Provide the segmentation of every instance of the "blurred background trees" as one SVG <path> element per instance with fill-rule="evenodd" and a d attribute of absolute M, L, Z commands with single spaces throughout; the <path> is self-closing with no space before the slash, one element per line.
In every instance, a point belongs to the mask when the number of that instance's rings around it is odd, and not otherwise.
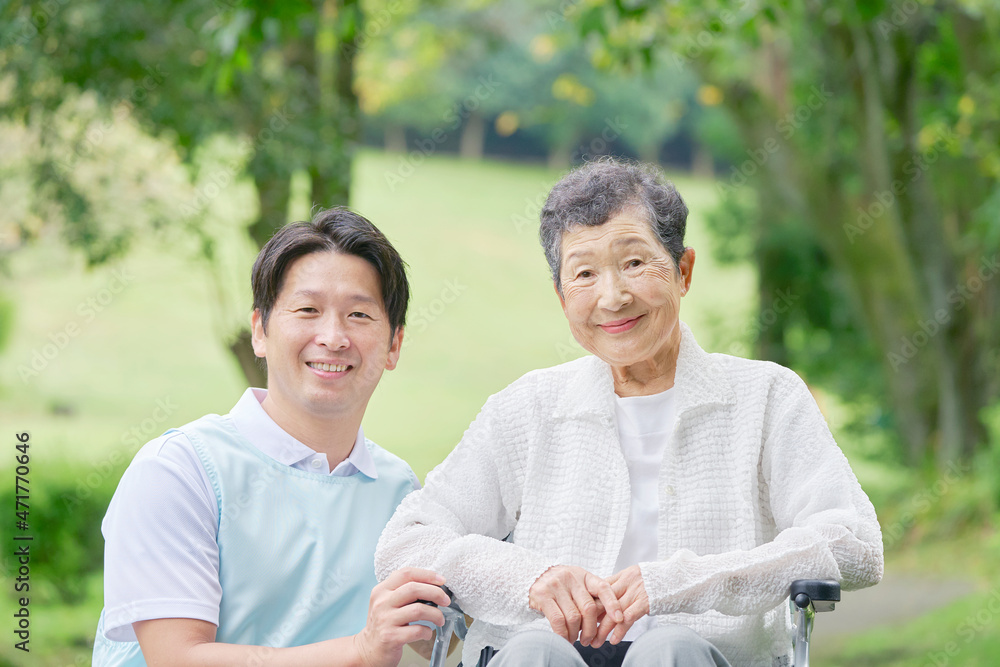
<path fill-rule="evenodd" d="M 813 2 L 605 3 L 508 0 L 501 2 L 256 2 L 193 0 L 173 4 L 94 2 L 5 4 L 4 10 L 2 115 L 28 131 L 34 149 L 18 177 L 27 180 L 30 204 L 13 223 L 23 240 L 52 224 L 95 265 L 121 255 L 141 227 L 183 226 L 207 262 L 214 262 L 215 242 L 204 220 L 213 194 L 244 176 L 252 180 L 259 210 L 246 232 L 258 247 L 287 220 L 294 175 L 301 172 L 311 202 L 323 206 L 349 203 L 352 153 L 363 136 L 400 153 L 456 152 L 470 160 L 492 155 L 538 160 L 560 167 L 609 152 L 718 175 L 721 205 L 712 219 L 722 238 L 718 252 L 758 266 L 759 313 L 754 352 L 835 383 L 845 395 L 886 398 L 879 423 L 892 424 L 909 464 L 969 458 L 986 440 L 980 412 L 998 399 L 999 286 L 984 277 L 999 246 L 998 50 L 989 44 L 1000 17 L 992 4 L 973 2 Z M 166 202 L 149 184 L 161 177 L 155 157 L 147 172 L 115 175 L 140 189 L 132 204 L 142 215 L 108 216 L 102 198 L 112 183 L 82 183 L 76 163 L 101 161 L 102 128 L 122 117 L 175 150 L 182 167 L 173 174 L 190 185 L 190 201 Z M 248 348 L 246 326 L 225 325 L 222 334 L 251 384 L 264 382 Z M 212 163 L 204 154 L 222 138 L 229 141 L 230 154 Z M 848 354 L 867 361 L 847 368 L 840 361 Z M 774 308 L 783 293 L 791 307 Z"/>

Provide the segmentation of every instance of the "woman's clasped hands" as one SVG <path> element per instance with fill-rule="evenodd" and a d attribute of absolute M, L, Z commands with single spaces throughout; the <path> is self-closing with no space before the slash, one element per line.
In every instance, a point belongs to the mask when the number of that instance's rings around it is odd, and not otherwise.
<path fill-rule="evenodd" d="M 616 644 L 620 642 L 634 623 L 649 613 L 649 603 L 639 566 L 633 565 L 605 579 L 577 566 L 560 565 L 549 568 L 534 582 L 529 591 L 529 606 L 545 616 L 555 633 L 572 642 L 578 639 L 583 646 L 600 647 L 606 641 Z"/>

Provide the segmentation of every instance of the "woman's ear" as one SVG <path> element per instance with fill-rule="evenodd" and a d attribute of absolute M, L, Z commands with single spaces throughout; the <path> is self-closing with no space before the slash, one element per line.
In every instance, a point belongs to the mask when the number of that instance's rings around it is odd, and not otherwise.
<path fill-rule="evenodd" d="M 678 265 L 681 281 L 681 294 L 685 295 L 690 289 L 696 255 L 693 247 L 686 247 L 681 257 Z"/>

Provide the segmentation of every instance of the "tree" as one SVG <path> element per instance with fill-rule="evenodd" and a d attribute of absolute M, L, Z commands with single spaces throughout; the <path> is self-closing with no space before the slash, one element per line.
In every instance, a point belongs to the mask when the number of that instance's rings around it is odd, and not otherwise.
<path fill-rule="evenodd" d="M 243 154 L 204 178 L 194 197 L 178 207 L 189 231 L 200 238 L 204 259 L 214 262 L 214 247 L 202 224 L 211 200 L 245 173 L 253 178 L 260 210 L 247 231 L 258 248 L 286 221 L 293 173 L 307 172 L 312 203 L 324 206 L 348 204 L 353 147 L 359 135 L 360 121 L 354 83 L 354 65 L 364 24 L 360 0 L 225 1 L 191 0 L 168 4 L 144 1 L 126 3 L 93 0 L 69 5 L 45 2 L 6 5 L 3 9 L 5 30 L 0 36 L 0 53 L 12 90 L 0 107 L 0 114 L 31 126 L 51 126 L 64 97 L 75 90 L 93 92 L 109 118 L 120 104 L 141 94 L 141 104 L 131 103 L 128 110 L 149 134 L 173 141 L 199 181 L 196 159 L 199 149 L 220 134 L 239 138 Z M 85 250 L 90 263 L 101 263 L 127 251 L 131 230 L 109 227 L 93 212 L 87 192 L 81 192 L 71 179 L 73 164 L 59 166 L 55 156 L 67 153 L 61 137 L 45 137 L 32 166 L 35 191 L 49 193 L 61 206 L 68 239 Z M 244 327 L 231 335 L 230 347 L 252 385 L 264 381 L 249 344 L 249 331 Z M 87 137 L 71 137 L 69 155 L 77 155 Z"/>
<path fill-rule="evenodd" d="M 995 5 L 973 2 L 774 2 L 763 6 L 753 0 L 632 4 L 589 8 L 577 22 L 621 62 L 650 61 L 662 47 L 678 69 L 690 68 L 719 89 L 747 147 L 720 185 L 730 209 L 755 229 L 754 253 L 760 273 L 761 317 L 773 317 L 758 339 L 759 352 L 767 358 L 796 363 L 795 329 L 823 327 L 859 335 L 823 350 L 798 348 L 833 365 L 850 355 L 865 360 L 864 348 L 848 347 L 860 340 L 871 348 L 887 393 L 907 461 L 915 464 L 934 456 L 940 465 L 971 455 L 986 437 L 978 414 L 1000 394 L 1000 369 L 994 343 L 1000 339 L 1000 286 L 997 263 L 1000 246 L 1000 144 L 997 140 L 1000 95 L 993 84 L 1000 70 L 1000 51 L 992 37 L 1000 26 L 1000 12 Z M 799 297 L 784 313 L 773 313 L 772 302 L 783 290 Z M 811 308 L 817 301 L 831 308 Z"/>

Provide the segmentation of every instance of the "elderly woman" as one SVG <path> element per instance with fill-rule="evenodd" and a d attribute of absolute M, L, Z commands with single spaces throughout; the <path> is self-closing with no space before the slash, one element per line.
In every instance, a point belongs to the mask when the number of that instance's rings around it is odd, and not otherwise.
<path fill-rule="evenodd" d="M 873 509 L 802 380 L 779 365 L 704 352 L 679 317 L 680 302 L 690 289 L 696 253 L 682 244 L 688 209 L 673 186 L 651 168 L 606 159 L 574 170 L 553 188 L 541 213 L 541 238 L 557 295 L 574 337 L 591 355 L 556 367 L 530 372 L 489 399 L 454 451 L 428 476 L 424 488 L 406 497 L 385 529 L 376 554 L 376 574 L 381 578 L 406 565 L 439 571 L 473 622 L 463 652 L 464 665 L 476 665 L 487 646 L 500 651 L 491 665 L 608 665 L 709 665 L 768 667 L 789 664 L 788 584 L 798 578 L 836 578 L 846 590 L 877 584 L 883 572 L 881 532 Z"/>

